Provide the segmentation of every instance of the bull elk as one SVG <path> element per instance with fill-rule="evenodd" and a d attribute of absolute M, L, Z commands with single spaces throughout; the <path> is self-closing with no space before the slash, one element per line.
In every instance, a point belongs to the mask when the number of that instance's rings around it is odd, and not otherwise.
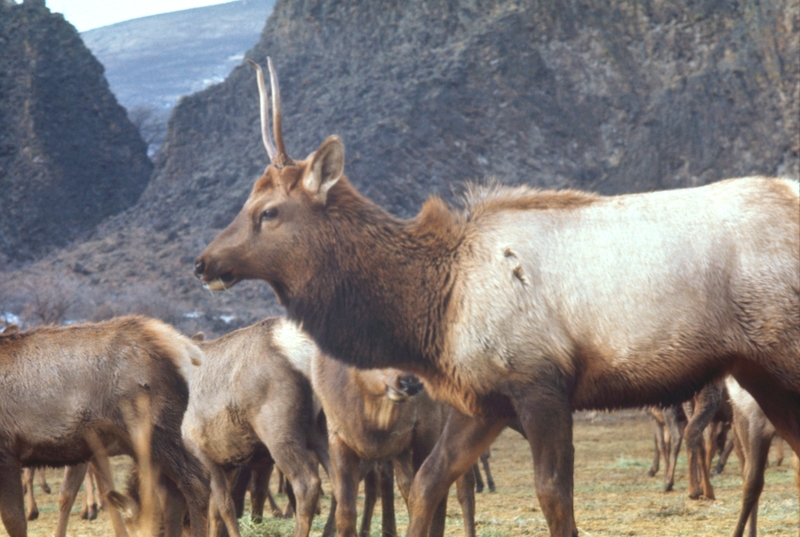
<path fill-rule="evenodd" d="M 212 241 L 195 261 L 194 272 L 210 290 L 224 290 L 247 278 L 268 281 L 291 318 L 302 324 L 324 353 L 361 368 L 395 367 L 419 375 L 431 395 L 455 406 L 438 444 L 413 480 L 409 536 L 420 537 L 428 530 L 435 508 L 455 479 L 465 473 L 516 414 L 532 447 L 536 493 L 553 536 L 571 537 L 577 534 L 573 505 L 572 411 L 678 403 L 729 371 L 754 397 L 795 451 L 800 451 L 800 230 L 800 188 L 796 180 L 759 177 L 726 180 L 701 187 L 607 197 L 573 190 L 541 191 L 526 187 L 470 186 L 462 210 L 451 209 L 438 197 L 428 199 L 416 217 L 402 221 L 359 194 L 344 174 L 344 143 L 334 135 L 303 161 L 290 159 L 283 143 L 277 80 L 272 76 L 275 144 L 269 142 L 268 121 L 262 122 L 262 133 L 271 161 L 233 222 Z M 265 91 L 261 92 L 262 120 L 268 105 Z"/>
<path fill-rule="evenodd" d="M 28 531 L 23 502 L 21 474 L 23 467 L 78 465 L 93 459 L 100 450 L 117 450 L 135 457 L 143 451 L 136 444 L 138 432 L 145 429 L 153 432 L 148 446 L 149 457 L 186 498 L 190 515 L 192 535 L 205 536 L 209 490 L 208 479 L 199 461 L 186 450 L 180 436 L 180 426 L 188 401 L 188 381 L 193 367 L 202 360 L 202 352 L 190 340 L 160 321 L 131 315 L 97 323 L 87 323 L 61 327 L 48 326 L 0 336 L 0 485 L 0 515 L 10 537 L 24 537 Z M 112 489 L 112 477 L 106 472 L 97 476 L 102 493 L 107 494 Z M 111 519 L 118 536 L 127 534 L 121 519 L 117 515 Z M 77 476 L 79 485 L 83 473 Z"/>

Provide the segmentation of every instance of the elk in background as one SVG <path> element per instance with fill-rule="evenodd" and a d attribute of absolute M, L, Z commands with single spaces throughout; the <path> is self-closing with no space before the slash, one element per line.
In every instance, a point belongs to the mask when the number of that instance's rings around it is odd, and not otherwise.
<path fill-rule="evenodd" d="M 180 426 L 188 400 L 188 383 L 193 367 L 202 360 L 202 352 L 190 340 L 160 321 L 132 315 L 97 323 L 84 323 L 61 327 L 45 326 L 0 337 L 0 458 L 0 515 L 10 537 L 24 537 L 27 532 L 21 477 L 23 467 L 75 465 L 88 461 L 107 446 L 115 445 L 138 460 L 134 433 L 144 428 L 152 430 L 152 438 L 145 447 L 148 455 L 168 479 L 175 483 L 185 498 L 189 509 L 192 536 L 206 535 L 206 515 L 209 490 L 206 474 L 201 465 L 184 447 L 180 434 Z M 106 472 L 97 475 L 104 496 L 113 489 L 113 477 Z M 128 534 L 119 515 L 113 510 L 112 521 L 117 535 Z"/>
<path fill-rule="evenodd" d="M 344 146 L 337 136 L 328 137 L 306 160 L 291 160 L 283 142 L 277 80 L 272 76 L 275 144 L 269 138 L 266 90 L 262 92 L 262 136 L 271 161 L 233 221 L 195 260 L 195 273 L 210 290 L 224 290 L 247 278 L 268 281 L 291 319 L 301 323 L 323 352 L 360 368 L 397 368 L 419 375 L 431 396 L 455 406 L 438 443 L 415 477 L 410 499 L 409 537 L 425 536 L 437 508 L 453 481 L 466 472 L 514 416 L 519 416 L 532 450 L 537 496 L 552 536 L 577 536 L 573 502 L 572 411 L 680 403 L 712 380 L 731 372 L 751 394 L 797 453 L 800 449 L 800 187 L 795 180 L 754 177 L 728 180 L 693 188 L 606 197 L 577 191 L 541 191 L 525 187 L 469 187 L 462 210 L 450 210 L 439 197 L 429 199 L 416 217 L 402 221 L 359 194 L 344 175 Z"/>
<path fill-rule="evenodd" d="M 373 466 L 363 464 L 392 460 L 399 475 L 398 486 L 407 500 L 409 484 L 439 438 L 448 410 L 447 406 L 429 399 L 417 377 L 395 369 L 359 370 L 319 353 L 312 358 L 312 385 L 321 402 L 326 418 L 333 471 L 331 478 L 337 503 L 336 527 L 339 537 L 356 537 L 356 502 L 359 482 Z M 459 501 L 462 507 L 466 536 L 474 537 L 474 475 L 470 469 L 456 481 Z M 394 498 L 391 485 L 380 491 L 384 506 L 382 535 L 387 537 L 398 535 L 394 526 Z M 430 536 L 441 536 L 445 533 L 446 497 L 437 508 Z M 362 526 L 360 535 L 369 534 L 369 527 Z"/>
<path fill-rule="evenodd" d="M 238 468 L 246 463 L 255 464 L 265 457 L 271 457 L 286 475 L 296 498 L 296 516 L 295 537 L 308 537 L 320 494 L 321 483 L 317 468 L 321 462 L 327 471 L 329 463 L 327 440 L 318 422 L 319 410 L 314 402 L 312 389 L 308 378 L 312 356 L 317 350 L 312 341 L 293 323 L 283 318 L 270 318 L 210 341 L 199 343 L 205 355 L 203 365 L 194 372 L 187 411 L 182 426 L 184 441 L 211 473 L 212 508 L 210 517 L 210 534 L 215 537 L 221 529 L 220 516 L 231 537 L 240 536 L 231 490 Z M 325 535 L 333 531 L 333 512 L 331 514 Z"/>
<path fill-rule="evenodd" d="M 490 492 L 495 492 L 496 488 L 495 483 L 492 477 L 490 469 L 489 460 L 491 456 L 491 449 L 488 449 L 480 456 L 479 461 L 483 466 L 486 477 L 486 483 Z M 473 466 L 473 470 L 475 478 L 475 490 L 479 493 L 483 492 L 485 486 L 481 474 L 478 462 L 475 462 Z"/>
<path fill-rule="evenodd" d="M 767 464 L 770 445 L 777 432 L 752 395 L 745 391 L 733 377 L 727 377 L 725 381 L 730 395 L 733 411 L 735 432 L 740 441 L 744 454 L 743 479 L 744 477 L 742 508 L 733 535 L 735 537 L 742 537 L 747 525 L 748 537 L 757 537 L 757 519 L 759 498 L 764 486 L 764 475 Z M 800 498 L 800 462 L 796 453 L 792 456 L 795 473 L 795 482 Z"/>
<path fill-rule="evenodd" d="M 687 462 L 689 478 L 689 497 L 693 499 L 704 497 L 708 499 L 715 499 L 713 487 L 710 481 L 712 459 L 719 441 L 725 444 L 725 438 L 719 439 L 718 435 L 726 433 L 732 419 L 730 406 L 723 379 L 708 384 L 691 398 L 682 404 L 672 405 L 666 408 L 650 407 L 648 410 L 654 420 L 656 450 L 653 464 L 648 474 L 651 478 L 658 470 L 660 457 L 664 458 L 666 464 L 664 478 L 664 489 L 666 493 L 673 489 L 675 466 L 682 439 L 686 437 Z"/>
<path fill-rule="evenodd" d="M 31 521 L 38 518 L 39 513 L 34 494 L 34 478 L 37 468 L 32 467 L 23 469 L 23 488 L 28 506 L 26 514 L 27 520 Z M 38 476 L 40 489 L 47 494 L 51 494 L 51 490 L 45 479 L 44 468 L 39 468 Z M 1 333 L 6 333 L 5 330 Z"/>

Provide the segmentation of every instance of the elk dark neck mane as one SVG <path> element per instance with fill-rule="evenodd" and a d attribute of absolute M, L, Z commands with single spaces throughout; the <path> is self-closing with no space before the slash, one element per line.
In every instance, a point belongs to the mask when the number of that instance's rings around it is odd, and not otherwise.
<path fill-rule="evenodd" d="M 449 211 L 439 198 L 430 199 L 416 218 L 406 221 L 398 219 L 357 193 L 343 177 L 330 191 L 319 242 L 319 264 L 314 271 L 315 277 L 282 298 L 290 317 L 300 322 L 324 351 L 360 368 L 395 367 L 423 374 L 431 374 L 443 347 L 445 321 L 455 281 L 454 260 L 462 235 L 461 218 Z"/>

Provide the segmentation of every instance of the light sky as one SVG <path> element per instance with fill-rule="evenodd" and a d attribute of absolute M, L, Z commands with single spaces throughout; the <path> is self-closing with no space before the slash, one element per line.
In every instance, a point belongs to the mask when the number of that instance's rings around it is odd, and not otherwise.
<path fill-rule="evenodd" d="M 53 12 L 62 13 L 66 19 L 80 32 L 136 18 L 193 8 L 225 3 L 232 0 L 86 0 L 46 0 L 47 7 Z"/>

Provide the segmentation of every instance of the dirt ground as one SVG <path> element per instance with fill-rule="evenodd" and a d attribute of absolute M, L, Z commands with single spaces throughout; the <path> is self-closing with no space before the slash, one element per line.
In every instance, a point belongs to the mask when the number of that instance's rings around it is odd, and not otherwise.
<path fill-rule="evenodd" d="M 679 459 L 674 493 L 662 493 L 662 472 L 652 479 L 645 476 L 653 457 L 652 428 L 649 419 L 639 412 L 611 413 L 583 414 L 576 416 L 574 439 L 576 451 L 575 492 L 576 516 L 581 535 L 589 537 L 616 536 L 722 536 L 730 534 L 737 516 L 741 499 L 741 481 L 738 459 L 733 454 L 723 474 L 713 478 L 717 500 L 689 500 L 687 493 L 686 460 L 683 453 Z M 531 458 L 526 441 L 514 431 L 506 430 L 492 447 L 491 467 L 497 486 L 497 493 L 485 492 L 477 495 L 476 519 L 478 537 L 548 536 L 547 527 L 534 493 Z M 760 501 L 759 526 L 761 535 L 781 536 L 798 535 L 798 503 L 793 481 L 789 447 L 782 466 L 771 465 L 767 470 L 765 487 Z M 41 514 L 38 520 L 29 523 L 29 536 L 50 536 L 54 532 L 57 515 L 57 490 L 64 470 L 47 469 L 47 478 L 55 493 L 46 496 L 36 486 L 36 494 Z M 81 537 L 113 535 L 108 514 L 102 511 L 97 520 L 91 522 L 78 519 L 79 505 L 72 510 L 68 534 Z M 243 537 L 279 537 L 292 535 L 293 521 L 270 519 L 255 526 L 246 516 L 241 523 Z M 463 524 L 459 506 L 452 490 L 448 504 L 447 536 L 463 535 Z M 124 457 L 114 460 L 118 488 L 122 485 L 129 462 Z M 398 493 L 396 499 L 398 529 L 404 534 L 408 519 Z M 321 535 L 324 517 L 316 517 L 312 536 Z M 377 507 L 371 535 L 379 536 L 380 521 Z M 328 501 L 327 495 L 323 504 L 323 516 L 327 515 Z M 323 490 L 330 492 L 330 484 L 323 478 Z M 285 504 L 285 497 L 277 496 L 278 503 Z"/>

